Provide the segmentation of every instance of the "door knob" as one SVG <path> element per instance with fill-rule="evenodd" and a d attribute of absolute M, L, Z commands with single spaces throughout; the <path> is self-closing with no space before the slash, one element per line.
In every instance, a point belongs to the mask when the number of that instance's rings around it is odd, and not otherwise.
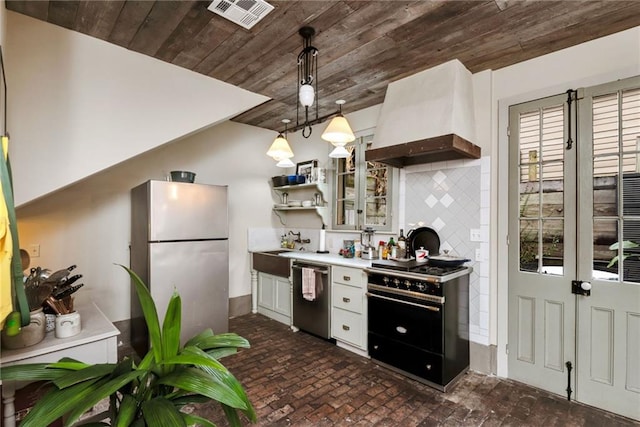
<path fill-rule="evenodd" d="M 590 296 L 590 291 L 592 287 L 591 283 L 577 280 L 573 280 L 572 282 L 571 280 L 571 292 L 574 294 L 585 296 Z"/>

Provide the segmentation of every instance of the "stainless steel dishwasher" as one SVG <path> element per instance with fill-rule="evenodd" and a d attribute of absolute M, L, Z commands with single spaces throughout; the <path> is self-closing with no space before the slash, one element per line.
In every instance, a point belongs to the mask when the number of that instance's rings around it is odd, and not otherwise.
<path fill-rule="evenodd" d="M 301 330 L 311 333 L 325 339 L 330 339 L 330 314 L 331 294 L 329 282 L 329 266 L 327 265 L 294 261 L 292 266 L 293 284 L 293 325 Z M 305 299 L 303 295 L 303 268 L 307 268 L 312 269 L 315 276 L 315 298 L 312 300 Z"/>

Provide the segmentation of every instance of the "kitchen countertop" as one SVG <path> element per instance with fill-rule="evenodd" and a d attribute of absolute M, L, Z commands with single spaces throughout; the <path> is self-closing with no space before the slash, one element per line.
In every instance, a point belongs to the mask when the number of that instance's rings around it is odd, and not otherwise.
<path fill-rule="evenodd" d="M 359 258 L 345 258 L 336 254 L 323 254 L 314 252 L 296 251 L 289 251 L 278 254 L 280 256 L 300 260 L 335 265 L 358 268 L 367 268 L 371 266 L 371 260 L 367 260 Z"/>

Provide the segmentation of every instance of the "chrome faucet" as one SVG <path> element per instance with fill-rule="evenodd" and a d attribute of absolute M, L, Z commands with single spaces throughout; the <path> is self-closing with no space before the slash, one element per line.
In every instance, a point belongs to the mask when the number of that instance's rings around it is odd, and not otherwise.
<path fill-rule="evenodd" d="M 310 243 L 310 239 L 302 239 L 301 236 L 301 232 L 295 233 L 293 231 L 289 231 L 289 234 L 297 237 L 298 238 L 294 239 L 294 242 L 299 243 Z"/>

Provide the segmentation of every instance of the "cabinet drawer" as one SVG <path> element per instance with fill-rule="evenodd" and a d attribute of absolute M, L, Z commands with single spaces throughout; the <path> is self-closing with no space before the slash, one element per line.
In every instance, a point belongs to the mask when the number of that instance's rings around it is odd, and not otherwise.
<path fill-rule="evenodd" d="M 363 323 L 363 319 L 361 315 L 336 308 L 334 308 L 332 315 L 332 336 L 336 339 L 347 342 L 362 348 L 364 346 Z"/>
<path fill-rule="evenodd" d="M 363 313 L 363 290 L 355 287 L 342 285 L 342 284 L 335 283 L 333 286 L 332 299 L 332 306 L 357 313 Z"/>
<path fill-rule="evenodd" d="M 332 281 L 338 283 L 359 287 L 363 289 L 366 288 L 366 277 L 364 273 L 361 269 L 338 266 L 334 266 L 332 270 Z"/>

